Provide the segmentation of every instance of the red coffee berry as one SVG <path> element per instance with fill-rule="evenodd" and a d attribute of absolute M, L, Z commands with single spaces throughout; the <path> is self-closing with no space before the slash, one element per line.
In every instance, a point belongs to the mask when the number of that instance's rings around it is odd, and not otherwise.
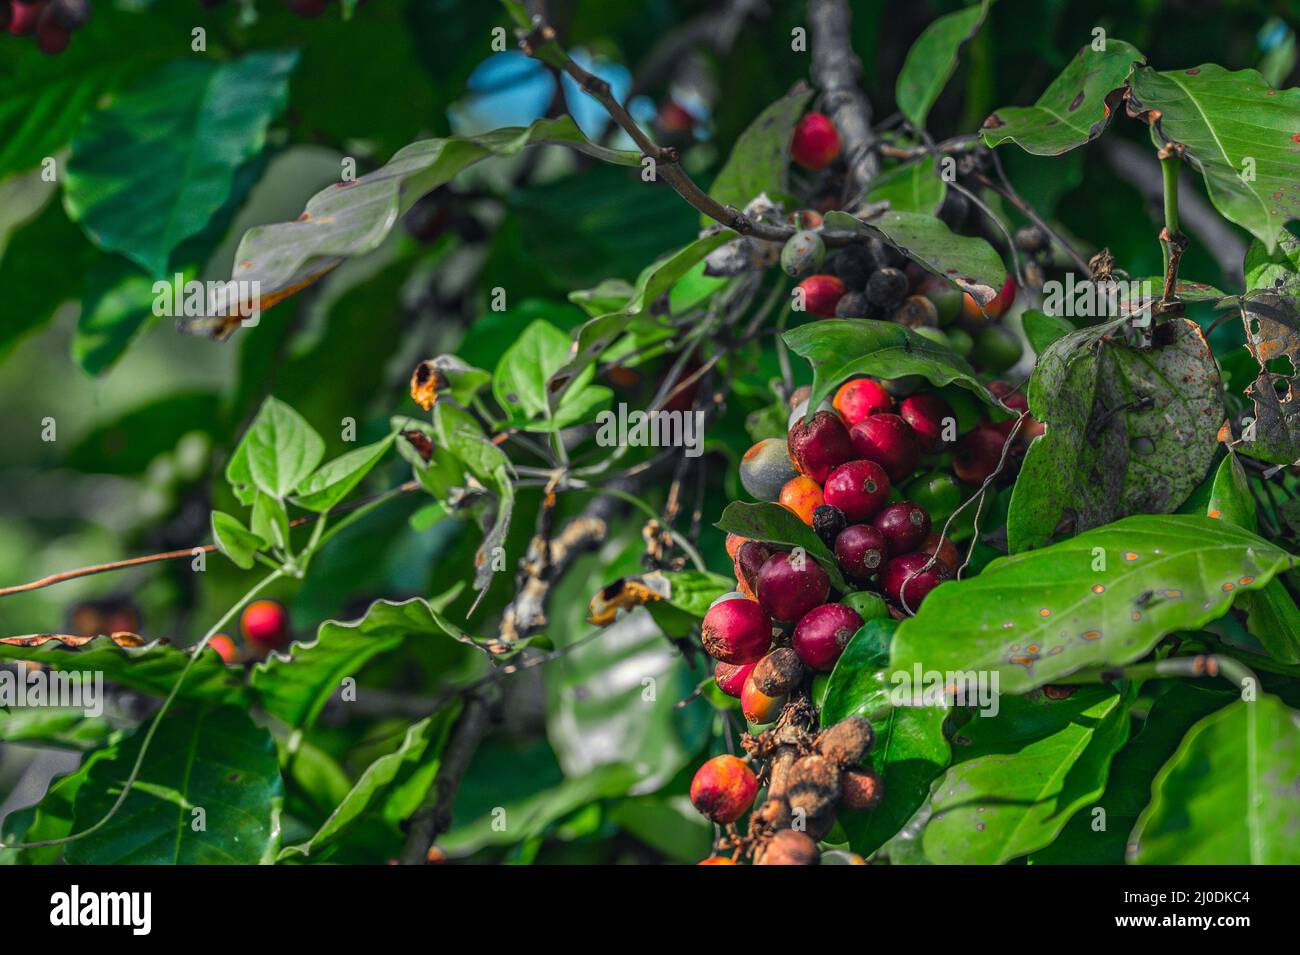
<path fill-rule="evenodd" d="M 864 524 L 855 524 L 848 527 L 837 537 L 834 549 L 838 564 L 846 574 L 859 580 L 865 580 L 873 576 L 882 568 L 888 557 L 888 543 L 883 534 L 875 528 Z"/>
<path fill-rule="evenodd" d="M 1002 456 L 1002 449 L 1005 439 L 1001 433 L 992 427 L 980 426 L 963 436 L 958 442 L 954 451 L 952 464 L 954 473 L 961 481 L 971 484 L 981 484 L 996 472 Z"/>
<path fill-rule="evenodd" d="M 839 300 L 846 292 L 846 287 L 838 277 L 826 274 L 814 274 L 800 281 L 797 287 L 803 291 L 804 309 L 807 313 L 821 317 L 834 317 Z"/>
<path fill-rule="evenodd" d="M 814 669 L 826 671 L 832 669 L 849 641 L 863 624 L 862 617 L 846 605 L 831 603 L 814 608 L 799 621 L 792 636 L 792 645 L 805 665 Z"/>
<path fill-rule="evenodd" d="M 797 420 L 788 432 L 787 441 L 789 456 L 801 472 L 820 484 L 825 482 L 832 470 L 858 456 L 848 432 L 836 414 L 829 411 L 817 411 L 809 422 L 803 419 Z"/>
<path fill-rule="evenodd" d="M 903 606 L 905 595 L 907 608 L 914 612 L 918 609 L 926 595 L 949 576 L 945 566 L 936 559 L 932 564 L 929 554 L 911 553 L 894 558 L 887 563 L 882 574 L 882 582 L 886 595 L 899 606 Z M 922 570 L 929 563 L 929 569 Z"/>
<path fill-rule="evenodd" d="M 715 664 L 714 675 L 715 683 L 724 694 L 739 699 L 745 681 L 756 664 L 730 664 L 720 661 Z"/>
<path fill-rule="evenodd" d="M 888 475 L 881 466 L 873 461 L 864 459 L 849 462 L 838 467 L 827 477 L 824 488 L 824 496 L 826 503 L 842 511 L 848 521 L 860 522 L 869 519 L 883 507 L 889 495 L 891 486 Z"/>
<path fill-rule="evenodd" d="M 930 533 L 931 523 L 928 513 L 918 504 L 908 501 L 889 504 L 873 520 L 873 525 L 886 539 L 891 554 L 903 554 L 915 550 L 920 547 Z"/>
<path fill-rule="evenodd" d="M 771 642 L 771 621 L 764 609 L 753 600 L 734 598 L 714 605 L 705 615 L 701 628 L 703 648 L 715 659 L 729 664 L 744 664 L 756 662 L 767 652 Z"/>
<path fill-rule="evenodd" d="M 884 413 L 874 415 L 855 425 L 849 435 L 857 456 L 876 462 L 884 469 L 891 481 L 898 482 L 905 478 L 915 470 L 920 457 L 920 449 L 915 433 L 905 420 L 896 414 Z"/>
<path fill-rule="evenodd" d="M 309 18 L 319 17 L 327 11 L 329 5 L 328 0 L 287 0 L 287 4 L 291 11 L 302 17 Z"/>
<path fill-rule="evenodd" d="M 24 2 L 24 0 L 14 0 L 11 5 L 12 17 L 8 27 L 10 34 L 17 36 L 24 36 L 32 34 L 37 29 L 37 23 L 44 8 L 44 4 L 39 2 Z"/>
<path fill-rule="evenodd" d="M 712 821 L 721 824 L 732 823 L 750 808 L 757 793 L 757 779 L 747 764 L 736 756 L 720 755 L 708 760 L 697 770 L 690 787 L 690 799 L 695 808 Z"/>
<path fill-rule="evenodd" d="M 950 574 L 955 574 L 960 562 L 960 558 L 954 543 L 948 537 L 941 537 L 941 532 L 937 529 L 933 529 L 925 541 L 917 550 L 921 553 L 936 556 L 939 561 L 944 564 Z"/>
<path fill-rule="evenodd" d="M 241 619 L 241 627 L 246 641 L 261 654 L 284 647 L 290 640 L 288 613 L 281 604 L 272 600 L 257 600 L 248 605 L 243 612 Z"/>
<path fill-rule="evenodd" d="M 932 393 L 917 393 L 904 398 L 899 407 L 899 416 L 911 426 L 923 451 L 933 453 L 943 450 L 944 445 L 943 434 L 945 422 L 955 420 L 951 406 L 939 395 Z"/>
<path fill-rule="evenodd" d="M 798 165 L 810 170 L 820 170 L 826 168 L 839 156 L 842 146 L 840 136 L 832 120 L 822 113 L 812 112 L 804 116 L 799 122 L 794 131 L 791 144 L 791 157 Z"/>
<path fill-rule="evenodd" d="M 218 633 L 209 640 L 208 646 L 215 651 L 226 665 L 235 665 L 239 660 L 239 651 L 231 638 L 223 633 Z"/>
<path fill-rule="evenodd" d="M 794 624 L 813 608 L 825 602 L 830 592 L 830 578 L 815 560 L 800 551 L 797 556 L 790 553 L 778 553 L 767 561 L 760 572 L 756 591 L 761 608 L 777 621 Z"/>
<path fill-rule="evenodd" d="M 832 402 L 847 427 L 851 428 L 871 415 L 892 412 L 894 405 L 893 399 L 879 382 L 869 378 L 858 378 L 847 382 L 838 389 Z"/>

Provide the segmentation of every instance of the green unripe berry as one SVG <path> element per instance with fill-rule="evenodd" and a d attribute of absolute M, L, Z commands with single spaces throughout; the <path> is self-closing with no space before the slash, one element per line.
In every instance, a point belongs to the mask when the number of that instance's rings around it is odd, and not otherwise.
<path fill-rule="evenodd" d="M 826 251 L 822 237 L 815 232 L 807 230 L 799 230 L 785 244 L 782 250 L 780 259 L 782 268 L 790 277 L 801 278 L 820 271 L 825 259 Z"/>
<path fill-rule="evenodd" d="M 949 327 L 945 331 L 950 346 L 955 352 L 963 357 L 969 356 L 974 346 L 974 342 L 970 334 L 963 329 L 956 327 Z"/>
<path fill-rule="evenodd" d="M 994 373 L 1000 373 L 1012 367 L 1020 360 L 1022 353 L 1022 345 L 1017 335 L 1001 324 L 990 323 L 977 331 L 974 341 L 973 359 L 984 368 Z"/>

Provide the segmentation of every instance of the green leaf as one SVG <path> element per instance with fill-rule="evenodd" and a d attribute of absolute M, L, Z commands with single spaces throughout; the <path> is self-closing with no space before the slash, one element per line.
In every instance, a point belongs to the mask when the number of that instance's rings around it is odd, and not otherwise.
<path fill-rule="evenodd" d="M 395 439 L 396 434 L 390 434 L 382 440 L 352 450 L 322 465 L 299 485 L 298 492 L 293 499 L 294 503 L 306 509 L 322 513 L 329 510 L 342 501 L 386 454 Z"/>
<path fill-rule="evenodd" d="M 947 185 L 931 161 L 925 159 L 898 166 L 881 174 L 872 181 L 871 186 L 865 197 L 867 203 L 888 202 L 892 210 L 916 213 L 932 216 L 936 215 L 947 194 Z"/>
<path fill-rule="evenodd" d="M 891 685 L 886 682 L 884 669 L 888 666 L 890 643 L 899 623 L 889 617 L 867 620 L 845 648 L 830 675 L 826 691 L 820 706 L 822 727 L 830 726 L 850 716 L 878 717 L 891 707 L 889 692 Z"/>
<path fill-rule="evenodd" d="M 279 859 L 306 857 L 325 849 L 346 833 L 350 826 L 373 812 L 376 805 L 402 777 L 408 777 L 417 771 L 430 777 L 435 776 L 447 737 L 459 711 L 459 704 L 410 725 L 397 749 L 380 757 L 370 764 L 316 832 L 307 841 L 282 849 Z"/>
<path fill-rule="evenodd" d="M 1133 73 L 1128 111 L 1150 123 L 1155 144 L 1178 143 L 1182 157 L 1202 173 L 1210 200 L 1224 217 L 1250 231 L 1271 253 L 1289 221 L 1300 216 L 1300 198 L 1293 193 L 1293 185 L 1300 177 L 1300 161 L 1297 157 L 1296 117 L 1300 110 L 1300 89 L 1275 90 L 1253 69 L 1232 72 L 1212 63 L 1192 69 L 1158 72 L 1146 66 Z"/>
<path fill-rule="evenodd" d="M 1051 844 L 1073 814 L 1102 794 L 1112 757 L 1126 741 L 1129 727 L 1128 711 L 1120 696 L 1109 688 L 1086 687 L 1062 701 L 1003 696 L 999 715 L 989 718 L 974 717 L 963 726 L 954 744 L 955 762 L 934 785 L 929 800 L 887 848 L 892 863 L 1003 864 Z"/>
<path fill-rule="evenodd" d="M 767 107 L 738 138 L 726 163 L 712 184 L 709 195 L 720 203 L 741 209 L 762 192 L 774 198 L 788 191 L 789 150 L 794 130 L 814 92 L 809 88 L 798 88 Z M 701 224 L 707 226 L 714 224 L 710 217 L 701 215 Z"/>
<path fill-rule="evenodd" d="M 88 716 L 83 709 L 54 706 L 15 706 L 10 710 L 0 709 L 0 742 L 11 743 L 35 742 L 41 745 L 76 750 L 92 750 L 104 744 L 115 732 L 109 722 L 101 717 Z"/>
<path fill-rule="evenodd" d="M 1043 354 L 1051 344 L 1076 330 L 1074 324 L 1064 317 L 1048 314 L 1035 309 L 1029 309 L 1022 314 L 1022 326 L 1026 336 L 1035 353 L 1039 355 Z"/>
<path fill-rule="evenodd" d="M 1162 768 L 1153 782 L 1151 803 L 1140 816 L 1130 839 L 1129 861 L 1144 864 L 1230 865 L 1235 864 L 1300 864 L 1300 842 L 1294 835 L 1300 828 L 1300 793 L 1294 783 L 1300 775 L 1300 715 L 1275 697 L 1264 694 L 1254 701 L 1239 700 L 1198 722 L 1187 735 L 1176 753 Z"/>
<path fill-rule="evenodd" d="M 827 213 L 824 219 L 824 229 L 841 230 L 882 237 L 906 256 L 940 277 L 952 282 L 969 294 L 982 306 L 988 304 L 999 294 L 1008 276 L 999 255 L 985 240 L 953 233 L 942 221 L 932 216 L 908 211 L 888 210 L 866 221 L 837 210 Z"/>
<path fill-rule="evenodd" d="M 87 275 L 87 289 L 72 346 L 73 359 L 89 374 L 96 375 L 107 369 L 119 358 L 152 318 L 152 305 L 155 299 L 152 280 L 131 263 L 119 257 L 103 258 Z"/>
<path fill-rule="evenodd" d="M 1300 609 L 1281 579 L 1273 579 L 1259 592 L 1245 593 L 1238 598 L 1237 607 L 1246 612 L 1246 624 L 1248 632 L 1255 636 L 1274 660 L 1287 665 L 1300 664 Z"/>
<path fill-rule="evenodd" d="M 175 711 L 159 723 L 134 785 L 118 811 L 96 833 L 68 845 L 64 854 L 70 864 L 257 864 L 274 858 L 280 835 L 279 822 L 283 793 L 274 742 L 269 732 L 254 725 L 246 713 L 230 706 Z M 109 813 L 134 765 L 146 734 L 143 726 L 120 745 L 115 757 L 97 762 L 76 797 L 74 829 L 81 830 L 99 822 Z"/>
<path fill-rule="evenodd" d="M 412 636 L 465 639 L 463 633 L 443 616 L 441 611 L 459 592 L 459 586 L 431 602 L 417 597 L 401 602 L 375 601 L 361 618 L 350 621 L 324 621 L 318 629 L 316 639 L 309 642 L 294 642 L 286 652 L 273 654 L 253 669 L 249 681 L 268 712 L 296 729 L 312 725 L 330 698 L 339 692 L 344 677 L 356 677 L 371 659 L 394 651 Z"/>
<path fill-rule="evenodd" d="M 1072 517 L 1075 530 L 1087 530 L 1133 513 L 1157 513 L 1175 510 L 1201 481 L 1217 453 L 1217 431 L 1222 419 L 1222 388 L 1215 360 L 1198 325 L 1185 319 L 1161 326 L 1173 339 L 1149 351 L 1134 348 L 1113 337 L 1124 319 L 1076 331 L 1057 340 L 1041 354 L 1028 389 L 1029 408 L 1047 431 L 1032 442 L 1013 490 L 1008 518 L 1008 544 L 1013 553 L 1047 544 L 1065 517 Z"/>
<path fill-rule="evenodd" d="M 491 482 L 498 471 L 511 466 L 509 460 L 503 451 L 486 437 L 475 419 L 464 409 L 441 400 L 434 407 L 433 419 L 438 447 L 445 448 L 460 461 L 482 482 Z"/>
<path fill-rule="evenodd" d="M 238 519 L 222 511 L 212 511 L 211 524 L 214 540 L 219 550 L 241 569 L 247 570 L 253 567 L 256 553 L 265 546 L 266 542 L 257 535 L 247 530 Z"/>
<path fill-rule="evenodd" d="M 812 363 L 813 383 L 808 407 L 814 409 L 846 380 L 859 374 L 890 378 L 919 374 L 937 387 L 955 383 L 990 405 L 998 405 L 997 401 L 979 380 L 966 360 L 948 348 L 893 322 L 859 319 L 823 319 L 803 325 L 785 333 L 784 340 L 791 351 Z"/>
<path fill-rule="evenodd" d="M 116 744 L 110 744 L 88 754 L 76 770 L 51 781 L 43 798 L 34 806 L 12 812 L 0 823 L 0 842 L 6 843 L 43 841 L 63 838 L 73 832 L 74 804 L 77 794 L 85 783 L 96 763 L 116 756 Z M 0 849 L 0 864 L 23 864 L 52 865 L 62 861 L 64 845 L 54 845 L 16 850 Z"/>
<path fill-rule="evenodd" d="M 975 35 L 987 14 L 990 0 L 983 0 L 979 4 L 938 18 L 929 24 L 909 50 L 896 82 L 896 102 L 899 109 L 915 129 L 924 130 L 928 113 L 954 72 L 961 47 Z"/>
<path fill-rule="evenodd" d="M 387 164 L 351 182 L 336 183 L 313 196 L 302 215 L 294 221 L 256 227 L 246 232 L 235 255 L 235 280 L 260 283 L 260 308 L 266 309 L 318 280 L 345 258 L 359 256 L 377 249 L 395 225 L 420 197 L 447 182 L 465 168 L 490 156 L 512 156 L 531 145 L 548 143 L 566 145 L 603 160 L 623 165 L 639 165 L 639 153 L 608 149 L 589 142 L 569 116 L 552 119 L 540 119 L 527 128 L 503 128 L 478 136 L 422 140 L 400 149 Z M 239 325 L 238 320 L 214 320 L 190 322 L 192 328 L 221 339 L 229 336 Z"/>
<path fill-rule="evenodd" d="M 790 511 L 778 504 L 768 502 L 752 503 L 733 501 L 727 505 L 720 520 L 714 525 L 723 531 L 736 534 L 747 539 L 793 547 L 801 548 L 825 569 L 834 587 L 843 592 L 851 589 L 840 572 L 834 555 L 811 528 Z"/>
<path fill-rule="evenodd" d="M 147 694 L 165 697 L 171 690 L 190 657 L 189 651 L 161 641 L 156 641 L 140 647 L 122 647 L 106 636 L 99 636 L 75 649 L 56 639 L 49 639 L 36 646 L 0 641 L 0 659 L 34 661 L 60 672 L 102 673 L 104 679 Z M 246 701 L 247 695 L 237 672 L 225 666 L 215 651 L 205 651 L 186 677 L 179 694 L 180 699 L 237 704 Z"/>
<path fill-rule="evenodd" d="M 985 120 L 981 130 L 985 143 L 993 147 L 1012 140 L 1029 153 L 1047 156 L 1060 155 L 1100 136 L 1119 104 L 1118 94 L 1133 73 L 1134 65 L 1143 61 L 1143 54 L 1125 41 L 1106 38 L 1103 51 L 1095 51 L 1091 45 L 1083 47 L 1031 107 L 1007 107 L 997 110 Z"/>
<path fill-rule="evenodd" d="M 502 356 L 497 365 L 492 380 L 493 392 L 503 408 L 524 420 L 549 414 L 550 408 L 547 393 L 547 380 L 553 372 L 564 364 L 568 357 L 569 336 L 545 320 L 538 319 L 529 324 Z"/>
<path fill-rule="evenodd" d="M 267 543 L 283 551 L 288 549 L 290 528 L 287 511 L 283 502 L 259 490 L 255 495 L 250 522 L 252 533 Z"/>
<path fill-rule="evenodd" d="M 1243 467 L 1235 454 L 1230 451 L 1216 471 L 1211 486 L 1207 514 L 1210 518 L 1221 519 L 1252 532 L 1257 532 L 1256 505 L 1248 485 L 1248 480 Z"/>
<path fill-rule="evenodd" d="M 1064 864 L 1068 865 L 1123 864 L 1129 835 L 1140 813 L 1150 801 L 1152 781 L 1160 767 L 1174 754 L 1187 731 L 1195 722 L 1236 697 L 1231 691 L 1213 690 L 1180 681 L 1167 681 L 1167 690 L 1155 700 L 1140 728 L 1113 759 L 1104 792 L 1094 805 L 1077 813 L 1050 845 L 1031 854 L 1031 864 Z M 1099 808 L 1105 815 L 1093 815 Z"/>
<path fill-rule="evenodd" d="M 703 618 L 712 603 L 718 598 L 734 589 L 734 581 L 727 576 L 705 571 L 670 571 L 663 573 L 670 583 L 670 591 L 666 601 L 673 606 L 694 617 Z"/>
<path fill-rule="evenodd" d="M 164 275 L 172 251 L 185 239 L 200 232 L 229 196 L 238 168 L 263 148 L 268 126 L 287 104 L 289 76 L 297 63 L 296 51 L 254 53 L 227 63 L 198 59 L 173 62 L 122 92 L 107 108 L 88 114 L 73 144 L 64 189 L 69 213 L 101 248 L 128 256 L 156 278 Z"/>
<path fill-rule="evenodd" d="M 235 456 L 244 453 L 246 462 L 236 467 L 234 458 L 230 464 L 237 472 L 236 476 L 242 478 L 244 466 L 257 488 L 278 500 L 284 500 L 316 468 L 324 454 L 324 442 L 316 431 L 293 408 L 273 397 L 267 397 L 241 442 Z"/>
<path fill-rule="evenodd" d="M 999 671 L 1003 693 L 1020 693 L 1057 680 L 1086 666 L 1122 666 L 1147 654 L 1163 636 L 1174 631 L 1197 630 L 1226 612 L 1237 593 L 1261 589 L 1272 577 L 1292 564 L 1293 558 L 1275 545 L 1231 524 L 1195 515 L 1138 515 L 1110 524 L 1043 549 L 994 560 L 977 577 L 944 583 L 929 594 L 916 616 L 902 622 L 892 644 L 890 670 L 910 672 L 914 665 L 945 672 L 958 670 Z M 959 630 L 952 627 L 955 618 L 963 622 Z"/>

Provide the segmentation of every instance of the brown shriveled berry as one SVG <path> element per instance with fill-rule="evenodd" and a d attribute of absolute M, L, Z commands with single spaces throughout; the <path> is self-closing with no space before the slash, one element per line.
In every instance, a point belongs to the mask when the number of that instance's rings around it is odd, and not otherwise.
<path fill-rule="evenodd" d="M 808 813 L 802 819 L 803 830 L 815 841 L 825 838 L 834 826 L 836 819 L 836 807 L 833 803 L 816 812 Z"/>
<path fill-rule="evenodd" d="M 802 680 L 804 671 L 801 661 L 792 647 L 781 647 L 771 651 L 754 666 L 753 679 L 757 688 L 767 695 L 775 697 L 786 695 L 796 688 Z"/>
<path fill-rule="evenodd" d="M 860 768 L 848 768 L 841 775 L 841 790 L 840 805 L 845 809 L 853 811 L 861 811 L 873 809 L 880 804 L 884 796 L 882 779 L 873 770 Z"/>
<path fill-rule="evenodd" d="M 906 298 L 893 311 L 890 317 L 894 323 L 913 329 L 936 328 L 940 325 L 937 308 L 930 299 L 922 295 L 913 295 Z"/>
<path fill-rule="evenodd" d="M 869 753 L 874 741 L 874 731 L 870 722 L 863 717 L 852 716 L 844 719 L 820 733 L 815 744 L 819 753 L 837 766 L 843 767 L 860 762 Z"/>
<path fill-rule="evenodd" d="M 796 761 L 791 768 L 788 777 L 788 798 L 792 809 L 797 813 L 801 809 L 807 817 L 817 816 L 827 809 L 832 809 L 840 795 L 840 769 L 833 763 L 824 757 L 812 755 L 803 757 Z"/>
<path fill-rule="evenodd" d="M 820 858 L 816 843 L 807 833 L 789 829 L 783 829 L 776 832 L 764 848 L 757 861 L 757 865 L 817 865 Z"/>

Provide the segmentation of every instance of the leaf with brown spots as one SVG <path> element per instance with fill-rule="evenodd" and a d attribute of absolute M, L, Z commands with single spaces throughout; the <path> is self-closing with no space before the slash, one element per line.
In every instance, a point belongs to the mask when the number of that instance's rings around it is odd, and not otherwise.
<path fill-rule="evenodd" d="M 1276 574 L 1295 566 L 1296 558 L 1270 542 L 1236 525 L 1201 515 L 1135 515 L 1040 550 L 997 559 L 976 577 L 943 583 L 928 595 L 916 616 L 903 621 L 894 636 L 887 673 L 911 672 L 916 665 L 927 671 L 998 672 L 1001 692 L 1016 694 L 1057 681 L 1085 667 L 1124 665 L 1145 656 L 1168 632 L 1197 630 L 1226 613 L 1238 593 L 1262 589 Z"/>
<path fill-rule="evenodd" d="M 1144 61 L 1143 53 L 1122 40 L 1109 39 L 1100 53 L 1089 46 L 1082 48 L 1033 105 L 1026 107 L 1006 107 L 998 110 L 985 120 L 982 131 L 985 143 L 993 147 L 1012 140 L 1028 152 L 1038 155 L 1059 155 L 1093 140 L 1103 132 L 1119 102 L 1119 94 L 1132 73 L 1134 64 Z"/>
<path fill-rule="evenodd" d="M 1300 103 L 1300 89 L 1274 90 L 1257 70 L 1228 71 L 1217 65 L 1207 64 L 1195 69 L 1158 72 L 1144 66 L 1132 75 L 1128 112 L 1148 121 L 1156 145 L 1176 144 L 1177 151 L 1203 175 L 1209 197 L 1222 216 L 1250 231 L 1271 253 L 1289 221 L 1300 217 Z"/>

